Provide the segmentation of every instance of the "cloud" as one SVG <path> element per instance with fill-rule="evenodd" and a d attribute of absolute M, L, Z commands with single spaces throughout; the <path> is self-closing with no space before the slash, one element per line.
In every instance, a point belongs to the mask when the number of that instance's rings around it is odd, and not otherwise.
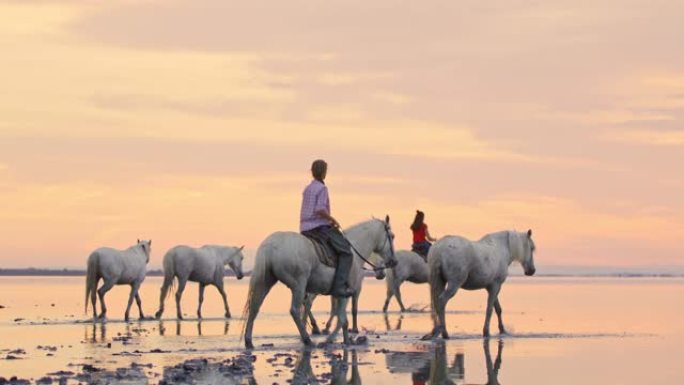
<path fill-rule="evenodd" d="M 631 129 L 629 130 L 623 130 L 619 131 L 613 130 L 606 133 L 603 136 L 606 140 L 641 145 L 665 147 L 675 147 L 684 146 L 684 130 L 663 130 Z"/>

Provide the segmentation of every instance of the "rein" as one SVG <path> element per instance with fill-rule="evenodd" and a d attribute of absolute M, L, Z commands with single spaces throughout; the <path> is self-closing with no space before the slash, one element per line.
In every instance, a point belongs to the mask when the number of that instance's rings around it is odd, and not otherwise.
<path fill-rule="evenodd" d="M 369 259 L 365 258 L 354 246 L 350 240 L 345 235 L 344 237 L 347 241 L 354 252 L 360 259 L 372 267 L 372 269 L 368 269 L 363 266 L 362 265 L 362 269 L 368 271 L 374 271 L 383 270 L 389 268 L 386 266 L 378 266 L 369 261 Z M 383 249 L 387 242 L 390 237 L 389 232 L 387 226 L 385 226 L 385 232 L 386 234 L 385 241 L 383 244 Z M 393 246 L 390 241 L 390 249 L 392 254 L 394 254 Z"/>

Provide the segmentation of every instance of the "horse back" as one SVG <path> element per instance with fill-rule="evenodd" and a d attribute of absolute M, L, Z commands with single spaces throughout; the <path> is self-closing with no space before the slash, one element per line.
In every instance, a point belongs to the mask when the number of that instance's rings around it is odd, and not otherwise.
<path fill-rule="evenodd" d="M 507 275 L 507 265 L 503 259 L 503 252 L 495 244 L 471 241 L 463 237 L 453 236 L 443 238 L 432 246 L 435 250 L 431 250 L 431 258 L 438 258 L 441 265 L 442 274 L 462 283 L 462 287 L 466 289 L 479 289 L 484 288 L 495 282 L 504 281 Z"/>
<path fill-rule="evenodd" d="M 201 282 L 206 283 L 213 282 L 216 276 L 216 271 L 218 263 L 216 254 L 212 249 L 204 248 L 195 248 L 183 245 L 179 245 L 171 249 L 165 256 L 165 268 L 173 269 L 172 273 L 177 276 L 196 282 Z"/>

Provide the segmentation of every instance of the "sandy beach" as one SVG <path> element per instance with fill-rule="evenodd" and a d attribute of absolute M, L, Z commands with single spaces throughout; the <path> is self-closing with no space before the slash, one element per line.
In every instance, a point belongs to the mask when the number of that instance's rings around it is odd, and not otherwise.
<path fill-rule="evenodd" d="M 216 292 L 207 290 L 203 321 L 193 319 L 196 303 L 196 286 L 190 285 L 182 304 L 188 319 L 177 322 L 169 311 L 161 321 L 122 322 L 127 289 L 117 286 L 107 298 L 111 316 L 106 324 L 94 324 L 83 314 L 82 277 L 3 277 L 0 317 L 0 377 L 39 383 L 154 384 L 234 384 L 339 383 L 345 380 L 355 384 L 408 383 L 445 383 L 568 384 L 580 382 L 591 384 L 669 384 L 684 378 L 677 368 L 684 353 L 684 327 L 678 321 L 682 307 L 676 304 L 684 293 L 684 278 L 511 278 L 501 294 L 504 317 L 511 334 L 484 340 L 479 335 L 484 314 L 484 292 L 460 292 L 448 309 L 447 322 L 453 338 L 444 342 L 419 342 L 419 337 L 431 328 L 429 312 L 399 313 L 393 303 L 387 316 L 380 312 L 385 293 L 385 282 L 367 278 L 361 298 L 359 321 L 367 341 L 351 347 L 336 345 L 326 348 L 304 349 L 297 338 L 296 330 L 287 312 L 288 292 L 279 284 L 269 296 L 255 326 L 255 351 L 245 352 L 239 339 L 242 326 L 241 314 L 247 281 L 226 280 L 233 320 L 223 320 L 221 300 Z M 428 302 L 427 286 L 407 284 L 404 290 L 405 304 L 422 310 Z M 150 315 L 156 310 L 160 278 L 147 279 L 142 291 L 144 311 Z M 325 322 L 328 300 L 321 297 L 313 307 L 319 322 Z"/>

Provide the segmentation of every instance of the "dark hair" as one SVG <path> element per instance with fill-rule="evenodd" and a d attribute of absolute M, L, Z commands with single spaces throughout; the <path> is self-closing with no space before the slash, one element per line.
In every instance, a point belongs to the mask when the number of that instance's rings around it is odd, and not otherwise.
<path fill-rule="evenodd" d="M 327 170 L 327 164 L 324 160 L 318 159 L 313 162 L 311 168 L 312 176 L 317 180 L 322 181 L 324 177 Z"/>
<path fill-rule="evenodd" d="M 416 214 L 413 222 L 410 227 L 411 230 L 416 231 L 420 229 L 423 226 L 424 222 L 424 212 L 420 211 L 421 210 L 416 210 Z"/>

